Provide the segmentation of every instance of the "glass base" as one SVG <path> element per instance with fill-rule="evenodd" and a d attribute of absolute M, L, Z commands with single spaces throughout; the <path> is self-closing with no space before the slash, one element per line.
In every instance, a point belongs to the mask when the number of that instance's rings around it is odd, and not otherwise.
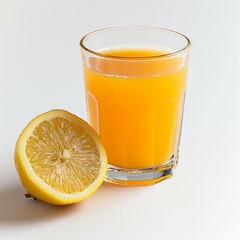
<path fill-rule="evenodd" d="M 173 169 L 177 166 L 178 160 L 178 152 L 177 154 L 172 156 L 171 159 L 164 163 L 164 164 L 149 168 L 126 169 L 116 167 L 109 164 L 108 166 L 108 170 L 105 179 L 105 181 L 115 184 L 119 185 L 128 186 L 142 186 L 151 185 L 169 178 L 173 175 Z"/>

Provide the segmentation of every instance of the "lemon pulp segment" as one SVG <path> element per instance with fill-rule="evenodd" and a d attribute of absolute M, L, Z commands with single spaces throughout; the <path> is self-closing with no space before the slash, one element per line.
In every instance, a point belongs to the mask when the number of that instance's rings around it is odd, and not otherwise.
<path fill-rule="evenodd" d="M 38 176 L 46 183 L 58 191 L 65 193 L 71 193 L 81 192 L 91 184 L 98 176 L 101 163 L 99 153 L 95 143 L 91 139 L 81 126 L 75 123 L 62 118 L 53 118 L 53 119 L 40 123 L 35 129 L 32 134 L 28 139 L 26 145 L 26 153 L 33 169 Z"/>

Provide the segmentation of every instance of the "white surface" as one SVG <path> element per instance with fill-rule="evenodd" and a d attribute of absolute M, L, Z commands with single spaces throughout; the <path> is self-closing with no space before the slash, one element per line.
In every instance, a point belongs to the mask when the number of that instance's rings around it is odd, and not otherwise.
<path fill-rule="evenodd" d="M 238 1 L 210 0 L 195 1 L 131 0 L 119 1 L 107 0 L 95 1 L 91 0 L 61 1 L 57 0 L 25 1 L 0 0 L 0 156 L 0 239 L 37 240 L 46 239 L 111 239 L 118 240 L 122 239 L 207 240 L 240 240 L 240 159 L 240 129 L 239 125 L 240 117 L 239 103 L 240 99 L 240 35 L 239 27 L 240 17 L 239 13 L 240 5 Z M 56 207 L 40 202 L 35 202 L 24 198 L 25 191 L 20 183 L 14 167 L 13 156 L 15 142 L 23 127 L 36 115 L 53 108 L 64 108 L 85 118 L 85 103 L 81 70 L 81 62 L 78 42 L 83 35 L 95 29 L 119 25 L 153 25 L 177 30 L 189 36 L 192 42 L 191 60 L 179 165 L 172 179 L 150 187 L 124 188 L 105 184 L 90 198 L 81 203 L 66 207 Z"/>

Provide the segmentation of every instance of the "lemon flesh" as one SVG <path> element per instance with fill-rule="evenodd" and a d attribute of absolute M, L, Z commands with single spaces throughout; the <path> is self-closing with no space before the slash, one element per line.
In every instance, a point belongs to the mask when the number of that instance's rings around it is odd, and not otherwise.
<path fill-rule="evenodd" d="M 15 164 L 22 182 L 24 186 L 30 194 L 39 199 L 54 204 L 68 204 L 81 201 L 91 195 L 101 184 L 106 173 L 107 165 L 107 159 L 106 154 L 99 137 L 95 131 L 84 121 L 71 113 L 61 110 L 52 110 L 52 111 L 42 114 L 32 120 L 22 132 L 17 142 L 15 153 Z"/>

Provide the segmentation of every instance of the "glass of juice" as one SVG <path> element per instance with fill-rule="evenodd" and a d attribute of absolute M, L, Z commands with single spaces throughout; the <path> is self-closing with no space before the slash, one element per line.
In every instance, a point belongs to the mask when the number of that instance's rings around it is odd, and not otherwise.
<path fill-rule="evenodd" d="M 89 123 L 100 135 L 108 157 L 108 170 L 105 180 L 116 184 L 128 186 L 145 185 L 150 185 L 171 177 L 178 162 L 179 146 L 183 115 L 190 45 L 190 40 L 182 34 L 170 30 L 154 27 L 140 27 L 117 27 L 98 30 L 90 33 L 83 37 L 80 42 L 82 57 L 88 118 Z"/>

